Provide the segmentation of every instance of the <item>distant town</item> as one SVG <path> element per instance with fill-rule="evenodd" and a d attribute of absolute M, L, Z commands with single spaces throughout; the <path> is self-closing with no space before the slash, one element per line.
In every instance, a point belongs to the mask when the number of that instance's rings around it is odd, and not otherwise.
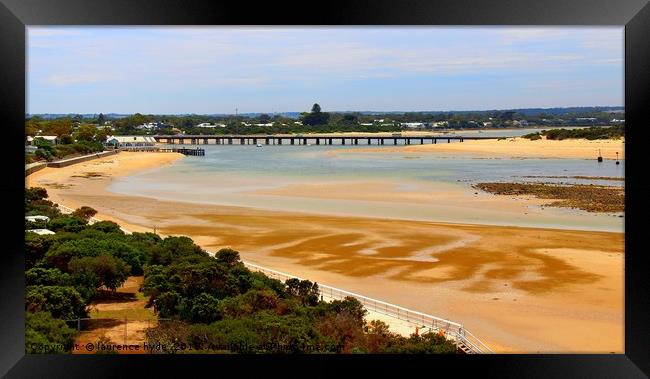
<path fill-rule="evenodd" d="M 108 135 L 147 135 L 204 134 L 208 135 L 225 134 L 261 134 L 327 132 L 393 132 L 403 130 L 477 129 L 538 127 L 551 126 L 600 126 L 624 124 L 624 107 L 599 107 L 499 110 L 490 111 L 374 113 L 366 112 L 323 112 L 318 104 L 314 104 L 312 111 L 300 113 L 294 112 L 277 114 L 257 113 L 221 115 L 158 115 L 137 113 L 130 115 L 105 114 L 29 115 L 26 120 L 26 135 L 34 137 L 40 135 L 56 135 L 60 137 L 73 133 L 83 126 L 90 126 Z"/>

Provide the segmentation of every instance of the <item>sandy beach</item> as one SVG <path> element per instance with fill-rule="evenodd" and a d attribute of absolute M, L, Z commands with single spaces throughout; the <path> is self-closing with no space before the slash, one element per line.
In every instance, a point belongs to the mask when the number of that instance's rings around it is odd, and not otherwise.
<path fill-rule="evenodd" d="M 27 185 L 45 187 L 53 201 L 72 207 L 87 205 L 99 210 L 97 217 L 115 221 L 132 231 L 149 231 L 154 227 L 162 235 L 188 235 L 209 251 L 229 246 L 240 251 L 244 260 L 462 323 L 497 352 L 572 352 L 595 353 L 623 352 L 623 287 L 624 235 L 619 233 L 443 223 L 372 218 L 331 216 L 264 210 L 242 207 L 194 204 L 110 193 L 106 189 L 113 179 L 174 162 L 183 155 L 170 153 L 124 153 L 59 169 L 47 168 L 26 177 Z M 399 152 L 443 151 L 456 153 L 557 156 L 591 158 L 590 151 L 600 148 L 606 158 L 623 148 L 623 141 L 532 141 L 511 139 L 503 141 L 468 141 L 461 143 L 398 147 Z M 374 149 L 356 148 L 348 151 L 370 151 Z"/>
<path fill-rule="evenodd" d="M 446 143 L 446 141 L 440 141 L 436 144 L 413 145 L 375 148 L 354 148 L 338 150 L 330 154 L 340 154 L 362 152 L 392 151 L 402 153 L 441 153 L 470 154 L 482 156 L 490 156 L 516 158 L 555 158 L 596 159 L 600 151 L 604 159 L 613 160 L 617 159 L 616 152 L 618 152 L 620 160 L 624 158 L 624 139 L 618 140 L 594 140 L 590 141 L 585 139 L 545 140 L 530 140 L 523 138 L 508 138 L 501 140 L 492 139 L 488 140 L 466 140 L 461 143 Z"/>

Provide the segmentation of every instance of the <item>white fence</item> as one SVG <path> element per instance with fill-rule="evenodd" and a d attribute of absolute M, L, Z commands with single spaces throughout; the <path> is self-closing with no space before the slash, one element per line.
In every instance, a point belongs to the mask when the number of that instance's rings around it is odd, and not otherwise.
<path fill-rule="evenodd" d="M 347 297 L 352 297 L 356 299 L 368 310 L 389 316 L 409 323 L 422 328 L 427 328 L 434 332 L 443 332 L 447 338 L 454 340 L 463 350 L 469 353 L 491 353 L 492 351 L 476 337 L 464 328 L 462 324 L 405 308 L 358 294 L 333 287 L 318 283 L 320 295 L 326 298 L 337 300 L 342 300 Z M 258 271 L 263 273 L 270 277 L 283 281 L 293 278 L 301 280 L 301 278 L 257 265 L 251 263 L 243 262 L 245 266 L 254 271 Z"/>
<path fill-rule="evenodd" d="M 352 297 L 358 300 L 367 310 L 379 313 L 411 324 L 411 325 L 430 330 L 433 332 L 443 332 L 446 337 L 452 340 L 464 351 L 468 353 L 493 353 L 490 349 L 476 337 L 463 327 L 463 325 L 455 322 L 416 311 L 405 308 L 379 300 L 319 283 L 318 286 L 321 297 L 336 300 L 342 300 L 347 297 Z M 301 280 L 299 277 L 254 264 L 242 261 L 246 267 L 253 271 L 261 272 L 272 278 L 274 278 L 284 282 L 289 279 L 295 278 Z M 56 204 L 62 213 L 69 214 L 75 210 L 60 204 Z M 92 217 L 89 221 L 91 224 L 102 220 Z M 130 234 L 126 229 L 121 228 L 125 233 Z"/>

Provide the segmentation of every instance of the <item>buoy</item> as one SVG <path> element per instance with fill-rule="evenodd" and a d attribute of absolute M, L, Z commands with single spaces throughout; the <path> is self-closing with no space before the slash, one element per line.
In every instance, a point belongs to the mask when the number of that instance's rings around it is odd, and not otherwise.
<path fill-rule="evenodd" d="M 597 159 L 598 162 L 602 162 L 603 160 L 600 149 L 599 150 L 599 155 Z"/>
<path fill-rule="evenodd" d="M 616 157 L 617 155 L 616 161 L 616 165 L 619 165 L 620 164 L 618 156 L 619 154 L 620 153 L 616 152 Z"/>

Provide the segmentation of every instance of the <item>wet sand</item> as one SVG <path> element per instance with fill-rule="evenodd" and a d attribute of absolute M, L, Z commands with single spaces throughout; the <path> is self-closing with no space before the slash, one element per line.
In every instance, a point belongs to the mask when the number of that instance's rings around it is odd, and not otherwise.
<path fill-rule="evenodd" d="M 114 194 L 105 191 L 112 178 L 173 161 L 175 154 L 121 153 L 117 156 L 59 169 L 45 169 L 27 177 L 28 185 L 46 186 L 52 200 L 70 206 L 89 205 L 99 211 L 98 218 L 117 220 L 127 229 L 138 231 L 150 230 L 154 227 L 163 235 L 189 235 L 203 247 L 212 251 L 228 246 L 239 250 L 244 260 L 462 323 L 473 333 L 499 352 L 623 352 L 623 233 L 615 233 L 443 223 L 356 217 L 327 216 L 227 206 L 194 204 Z M 85 175 L 89 172 L 99 173 L 99 176 Z"/>
<path fill-rule="evenodd" d="M 533 141 L 519 137 L 500 140 L 493 139 L 487 140 L 466 140 L 461 143 L 447 143 L 441 140 L 436 144 L 413 145 L 366 148 L 339 149 L 330 153 L 334 155 L 339 154 L 365 152 L 383 152 L 392 151 L 402 153 L 452 153 L 488 156 L 497 156 L 513 158 L 552 158 L 597 159 L 600 150 L 604 159 L 613 160 L 617 159 L 616 152 L 618 152 L 620 160 L 624 158 L 624 139 L 618 140 L 595 140 L 591 141 L 584 139 L 547 140 L 543 139 Z"/>

